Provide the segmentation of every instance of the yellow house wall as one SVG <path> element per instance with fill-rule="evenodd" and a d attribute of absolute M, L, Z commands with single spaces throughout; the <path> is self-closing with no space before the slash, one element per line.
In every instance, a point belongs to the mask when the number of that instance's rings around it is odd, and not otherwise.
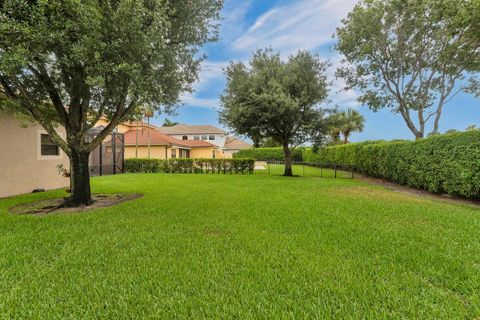
<path fill-rule="evenodd" d="M 62 164 L 68 169 L 69 165 L 68 157 L 60 150 L 60 156 L 41 156 L 40 151 L 40 133 L 47 133 L 40 125 L 29 123 L 27 128 L 20 127 L 21 121 L 10 115 L 0 115 L 0 197 L 6 197 L 20 194 L 29 193 L 35 189 L 43 189 L 47 190 L 65 187 L 69 185 L 69 179 L 62 176 L 58 173 L 56 166 Z M 65 130 L 59 128 L 58 131 L 61 136 L 65 138 Z"/>
<path fill-rule="evenodd" d="M 120 124 L 117 126 L 119 134 L 120 133 L 124 133 L 132 129 L 134 129 L 126 125 Z M 102 119 L 100 119 L 96 124 L 95 126 L 107 126 L 108 124 L 108 122 L 106 120 Z"/>
<path fill-rule="evenodd" d="M 165 151 L 166 147 L 164 146 L 151 146 L 150 155 L 151 158 L 160 159 L 165 159 Z M 125 159 L 135 158 L 136 154 L 136 147 L 134 146 L 126 146 L 125 149 Z M 138 158 L 148 158 L 148 147 L 146 146 L 139 146 L 138 149 Z"/>
<path fill-rule="evenodd" d="M 192 148 L 190 152 L 190 157 L 193 158 L 212 158 L 212 150 L 216 150 L 212 147 L 195 147 L 197 148 Z"/>

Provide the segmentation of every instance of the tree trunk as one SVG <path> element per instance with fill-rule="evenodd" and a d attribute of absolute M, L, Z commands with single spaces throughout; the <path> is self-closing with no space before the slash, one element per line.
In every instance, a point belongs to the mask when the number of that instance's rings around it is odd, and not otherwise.
<path fill-rule="evenodd" d="M 93 203 L 91 196 L 90 182 L 89 163 L 89 152 L 80 152 L 72 150 L 70 158 L 70 163 L 71 173 L 70 177 L 71 195 L 70 197 L 66 199 L 66 205 L 70 207 L 76 207 L 85 205 L 89 205 Z"/>
<path fill-rule="evenodd" d="M 348 141 L 349 133 L 344 133 L 344 144 L 348 144 Z"/>
<path fill-rule="evenodd" d="M 283 143 L 283 147 L 285 158 L 285 163 L 284 176 L 293 176 L 292 165 L 292 159 L 291 152 L 287 141 Z"/>

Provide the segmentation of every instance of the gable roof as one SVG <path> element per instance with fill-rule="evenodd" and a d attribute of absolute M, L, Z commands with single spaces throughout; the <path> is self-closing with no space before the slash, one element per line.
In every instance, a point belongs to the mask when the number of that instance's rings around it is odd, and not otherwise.
<path fill-rule="evenodd" d="M 159 127 L 158 130 L 162 133 L 172 135 L 172 134 L 176 135 L 191 134 L 189 135 L 196 134 L 225 134 L 225 131 L 216 127 L 209 125 L 193 125 L 179 124 L 174 126 L 168 127 Z"/>
<path fill-rule="evenodd" d="M 168 138 L 172 138 L 168 136 L 163 134 L 162 134 L 155 130 L 150 130 L 150 145 L 155 146 L 168 146 L 171 144 Z M 124 133 L 124 142 L 126 146 L 136 145 L 137 134 L 137 130 L 130 130 Z M 147 130 L 138 130 L 138 145 L 148 145 L 148 135 Z"/>
<path fill-rule="evenodd" d="M 216 146 L 206 141 L 198 140 L 180 140 L 167 135 L 162 133 L 157 130 L 150 130 L 150 146 L 174 146 L 182 148 L 205 147 L 216 147 Z M 137 130 L 130 130 L 124 133 L 125 143 L 126 146 L 135 146 L 136 144 Z M 138 130 L 138 145 L 143 146 L 148 145 L 148 135 L 147 130 Z"/>
<path fill-rule="evenodd" d="M 229 136 L 226 139 L 224 147 L 224 149 L 237 150 L 248 149 L 252 147 L 251 145 L 246 142 L 235 137 Z"/>

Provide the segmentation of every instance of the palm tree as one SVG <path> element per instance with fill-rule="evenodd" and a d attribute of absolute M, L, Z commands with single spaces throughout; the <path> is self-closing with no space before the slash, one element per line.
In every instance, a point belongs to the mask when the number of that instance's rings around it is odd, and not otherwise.
<path fill-rule="evenodd" d="M 147 132 L 148 154 L 148 158 L 152 157 L 151 156 L 151 152 L 150 135 L 150 118 L 153 117 L 154 113 L 153 109 L 149 107 L 147 107 L 144 112 L 145 117 L 147 117 Z"/>
<path fill-rule="evenodd" d="M 328 118 L 329 126 L 329 135 L 331 139 L 333 144 L 340 142 L 341 128 L 343 124 L 343 112 L 335 112 Z"/>
<path fill-rule="evenodd" d="M 346 144 L 348 143 L 348 139 L 352 132 L 362 132 L 364 128 L 365 122 L 365 117 L 353 108 L 349 108 L 345 111 L 341 112 L 341 118 L 342 120 L 341 131 L 344 137 L 344 143 Z"/>

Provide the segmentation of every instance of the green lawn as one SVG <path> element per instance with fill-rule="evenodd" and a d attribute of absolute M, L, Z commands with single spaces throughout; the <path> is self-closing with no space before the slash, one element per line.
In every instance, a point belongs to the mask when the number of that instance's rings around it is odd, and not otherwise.
<path fill-rule="evenodd" d="M 407 319 L 477 319 L 480 315 L 480 209 L 463 205 L 443 203 L 397 193 L 349 179 L 289 178 L 267 175 L 199 175 L 132 174 L 93 178 L 93 191 L 98 192 L 140 192 L 146 195 L 135 201 L 86 213 L 42 216 L 13 216 L 5 211 L 14 204 L 63 195 L 60 191 L 29 195 L 0 200 L 0 314 L 2 319 L 143 319 L 237 318 L 301 319 L 305 318 L 372 319 L 400 318 Z"/>

